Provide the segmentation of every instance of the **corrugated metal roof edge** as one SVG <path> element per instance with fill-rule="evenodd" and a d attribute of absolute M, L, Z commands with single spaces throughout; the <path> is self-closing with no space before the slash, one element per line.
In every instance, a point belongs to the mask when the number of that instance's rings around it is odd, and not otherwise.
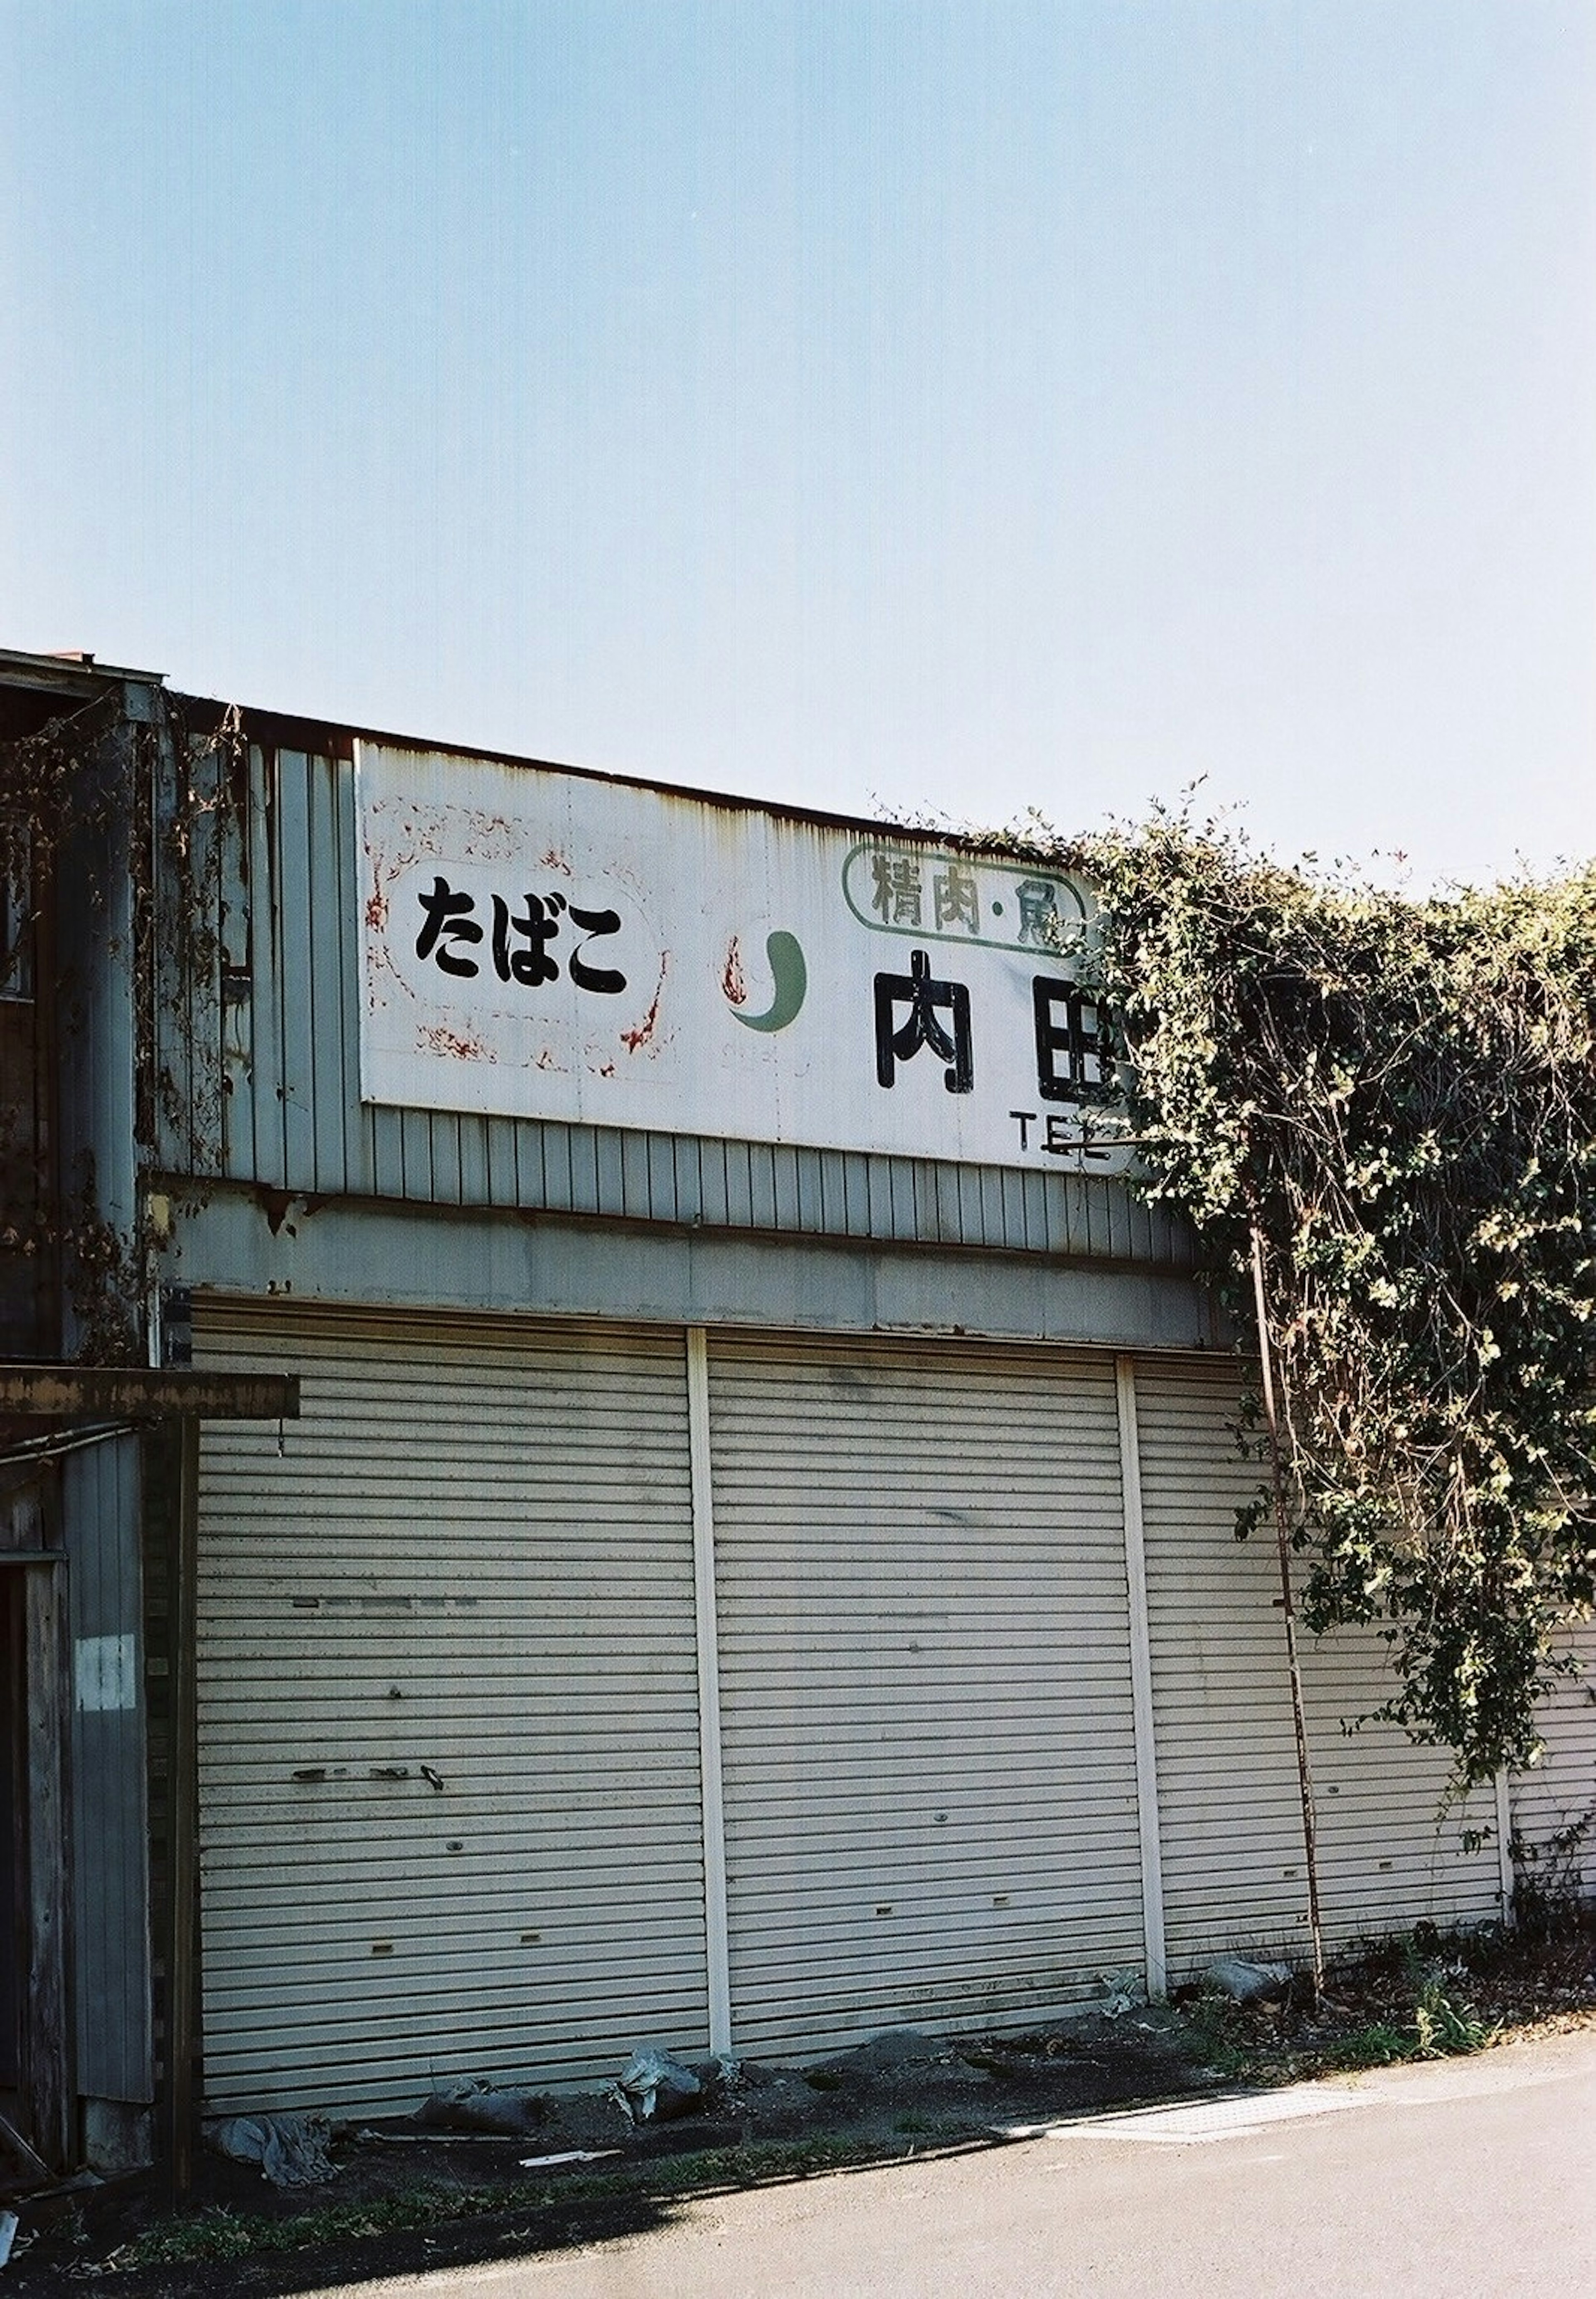
<path fill-rule="evenodd" d="M 893 832 L 928 844 L 967 851 L 993 851 L 985 838 L 934 824 L 875 818 L 804 807 L 503 751 L 241 705 L 241 726 L 248 738 L 263 748 L 291 749 L 340 759 L 351 759 L 357 740 L 422 754 L 454 757 L 566 776 L 621 788 L 642 790 L 735 812 L 756 812 L 824 828 L 869 833 Z M 218 724 L 231 704 L 172 690 L 172 701 L 203 722 L 212 712 Z"/>
<path fill-rule="evenodd" d="M 402 750 L 486 761 L 660 793 L 736 812 L 758 812 L 821 827 L 871 833 L 892 832 L 930 844 L 972 851 L 992 851 L 985 838 L 937 823 L 847 814 L 709 789 L 454 741 L 417 735 L 247 704 L 237 705 L 167 686 L 167 673 L 100 663 L 92 654 L 53 653 L 0 648 L 0 683 L 55 686 L 64 694 L 117 683 L 164 687 L 171 701 L 203 726 L 208 719 L 218 725 L 230 710 L 237 708 L 244 732 L 262 747 L 295 749 L 339 759 L 352 759 L 354 741 L 362 740 Z"/>

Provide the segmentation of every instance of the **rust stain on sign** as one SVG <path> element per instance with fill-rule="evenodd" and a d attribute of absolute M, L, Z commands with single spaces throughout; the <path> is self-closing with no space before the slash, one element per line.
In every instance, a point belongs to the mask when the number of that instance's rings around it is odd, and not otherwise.
<path fill-rule="evenodd" d="M 661 1002 L 669 960 L 667 956 L 661 959 L 660 975 L 650 1007 L 642 1022 L 636 1028 L 621 1033 L 621 1042 L 629 1052 L 636 1052 L 653 1039 L 659 1019 Z"/>
<path fill-rule="evenodd" d="M 736 1007 L 740 1007 L 746 1002 L 747 993 L 746 981 L 742 969 L 739 936 L 734 934 L 729 942 L 722 979 L 724 993 L 729 1002 Z"/>
<path fill-rule="evenodd" d="M 485 1040 L 456 1032 L 444 1025 L 436 1025 L 418 1031 L 418 1043 L 425 1050 L 462 1061 L 490 1060 L 495 1057 Z"/>

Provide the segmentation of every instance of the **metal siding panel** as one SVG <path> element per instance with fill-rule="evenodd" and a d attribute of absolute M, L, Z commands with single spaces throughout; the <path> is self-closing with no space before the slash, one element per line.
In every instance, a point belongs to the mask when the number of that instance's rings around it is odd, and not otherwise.
<path fill-rule="evenodd" d="M 725 1220 L 729 1226 L 750 1227 L 753 1221 L 752 1146 L 745 1143 L 728 1141 L 719 1145 L 724 1153 L 725 1174 Z"/>
<path fill-rule="evenodd" d="M 536 1191 L 541 1205 L 553 1211 L 574 1210 L 578 1196 L 576 1175 L 578 1153 L 586 1155 L 589 1144 L 569 1130 L 541 1126 L 529 1133 L 524 1126 L 516 1128 L 519 1202 L 527 1203 L 528 1193 Z"/>
<path fill-rule="evenodd" d="M 922 1232 L 939 1242 L 956 1245 L 961 1238 L 960 1194 L 963 1168 L 936 1165 L 926 1160 L 917 1169 L 919 1177 L 918 1196 L 923 1223 L 928 1224 Z"/>
<path fill-rule="evenodd" d="M 139 1545 L 140 1492 L 137 1440 L 123 1437 L 72 1454 L 62 1463 L 62 1499 L 71 1560 L 70 1602 L 77 1690 L 72 1716 L 74 1927 L 73 1985 L 76 2015 L 78 2090 L 87 2096 L 144 2104 L 153 2099 L 148 1862 Z"/>
<path fill-rule="evenodd" d="M 816 1232 L 846 1232 L 844 1152 L 822 1150 L 800 1158 L 797 1176 L 799 1227 Z"/>
<path fill-rule="evenodd" d="M 344 1071 L 337 1088 L 344 1108 L 340 1126 L 346 1189 L 365 1195 L 376 1191 L 376 1113 L 361 1100 L 360 1054 L 361 1011 L 357 843 L 353 762 L 328 761 L 336 799 L 337 850 L 330 863 L 333 883 L 328 884 L 329 863 L 318 848 L 311 857 L 312 880 L 325 915 L 329 909 L 336 918 L 338 976 L 337 984 Z M 334 1121 L 319 1114 L 319 1125 L 333 1128 Z"/>
<path fill-rule="evenodd" d="M 448 1113 L 432 1113 L 429 1128 L 432 1159 L 432 1196 L 435 1202 L 453 1206 L 462 1203 L 461 1137 L 462 1123 L 469 1122 Z"/>
<path fill-rule="evenodd" d="M 252 966 L 250 986 L 250 1080 L 254 1160 L 249 1177 L 271 1186 L 283 1186 L 285 1176 L 282 1085 L 280 890 L 276 851 L 278 760 L 275 753 L 252 749 L 248 828 Z"/>
<path fill-rule="evenodd" d="M 746 1200 L 745 1171 L 746 1160 L 742 1147 L 714 1139 L 702 1141 L 699 1151 L 704 1224 L 711 1226 L 730 1226 L 736 1220 L 737 1204 Z"/>
<path fill-rule="evenodd" d="M 1126 1192 L 1118 1191 L 1104 1193 L 1101 1208 L 1106 1217 L 1108 1252 L 1116 1260 L 1126 1260 L 1132 1257 L 1133 1251 L 1131 1204 Z"/>
<path fill-rule="evenodd" d="M 307 786 L 309 762 L 302 752 L 284 752 L 278 754 L 273 842 L 277 867 L 278 965 L 275 979 L 282 1061 L 281 1075 L 284 1176 L 287 1186 L 298 1190 L 315 1189 L 314 1069 L 312 944 L 310 814 Z"/>
<path fill-rule="evenodd" d="M 187 869 L 157 887 L 155 1061 L 161 1089 L 154 1097 L 159 1159 L 165 1171 L 213 1174 L 218 1170 L 226 1099 L 220 995 L 224 937 L 194 934 L 190 889 L 214 886 L 221 901 L 235 841 L 223 835 L 224 813 L 216 801 L 223 768 L 217 755 L 196 743 L 186 759 L 163 736 L 157 806 L 162 842 L 169 851 L 175 834 L 187 842 Z"/>
<path fill-rule="evenodd" d="M 431 1113 L 406 1110 L 400 1113 L 401 1189 L 405 1198 L 430 1203 L 434 1196 Z"/>
<path fill-rule="evenodd" d="M 681 1219 L 673 1141 L 668 1135 L 651 1133 L 644 1137 L 646 1174 L 645 1192 L 648 1213 L 653 1219 Z"/>
<path fill-rule="evenodd" d="M 488 1204 L 508 1208 L 517 1205 L 520 1198 L 516 1130 L 512 1121 L 495 1117 L 485 1121 L 486 1167 L 486 1194 Z M 543 1203 L 550 1202 L 543 1179 L 543 1161 L 540 1154 L 537 1161 L 538 1199 Z"/>
<path fill-rule="evenodd" d="M 1096 1992 L 1101 1971 L 1140 1961 L 1141 1913 L 1124 1559 L 1111 1361 L 1073 1352 L 928 1343 L 828 1342 L 723 1333 L 711 1336 L 711 1388 L 735 2046 L 742 2051 L 814 2050 L 847 2043 L 894 2019 L 935 2025 L 1058 2007 Z"/>
<path fill-rule="evenodd" d="M 593 2082 L 643 2033 L 661 2031 L 691 2054 L 707 2037 L 686 1410 L 682 1336 L 621 1328 L 199 1304 L 195 1322 L 197 1361 L 299 1369 L 305 1411 L 280 1431 L 242 1423 L 208 1426 L 203 1453 L 200 1652 L 206 2088 L 212 2107 L 378 2113 L 411 2109 L 445 2073 L 556 2083 Z"/>
<path fill-rule="evenodd" d="M 594 1213 L 603 1209 L 604 1199 L 602 1174 L 607 1155 L 606 1136 L 587 1126 L 569 1128 L 570 1179 L 569 1183 L 569 1202 L 573 1210 Z"/>
<path fill-rule="evenodd" d="M 820 1187 L 816 1152 L 777 1144 L 769 1152 L 772 1213 L 770 1226 L 785 1232 L 800 1232 L 820 1225 Z"/>
<path fill-rule="evenodd" d="M 459 1203 L 476 1208 L 491 1202 L 488 1143 L 490 1121 L 478 1116 L 462 1116 L 459 1122 Z"/>
<path fill-rule="evenodd" d="M 917 1190 L 917 1168 L 893 1161 L 872 1161 L 872 1174 L 883 1183 L 882 1194 L 885 1202 L 885 1219 L 877 1233 L 891 1239 L 910 1239 L 918 1235 Z"/>
<path fill-rule="evenodd" d="M 671 1159 L 673 1198 L 678 1221 L 697 1225 L 703 1218 L 702 1150 L 698 1142 L 686 1138 L 661 1137 Z"/>
<path fill-rule="evenodd" d="M 773 1145 L 763 1143 L 750 1144 L 748 1158 L 751 1224 L 761 1230 L 773 1230 L 778 1225 L 776 1179 L 776 1152 Z"/>
<path fill-rule="evenodd" d="M 351 1109 L 358 1122 L 358 1042 L 345 1045 L 345 957 L 343 918 L 353 909 L 353 857 L 346 857 L 338 764 L 313 755 L 303 761 L 308 801 L 303 826 L 309 971 L 307 1008 L 311 1040 L 308 1067 L 312 1187 L 323 1193 L 342 1193 L 349 1184 L 345 1127 Z"/>
<path fill-rule="evenodd" d="M 627 1131 L 615 1134 L 616 1174 L 610 1185 L 614 1197 L 602 1208 L 603 1211 L 629 1218 L 648 1219 L 652 1212 L 652 1183 L 648 1137 L 641 1133 Z"/>
<path fill-rule="evenodd" d="M 827 1226 L 839 1228 L 845 1234 L 855 1237 L 869 1235 L 872 1225 L 869 1160 L 858 1153 L 839 1153 L 837 1159 L 835 1196 L 828 1199 L 830 1218 Z"/>
<path fill-rule="evenodd" d="M 372 1144 L 373 1188 L 377 1197 L 402 1201 L 405 1195 L 403 1114 L 395 1109 L 374 1107 L 370 1113 Z"/>
<path fill-rule="evenodd" d="M 220 1171 L 226 1175 L 245 1174 L 251 1171 L 254 1134 L 253 1035 L 254 1005 L 250 864 L 254 776 L 251 754 L 245 754 L 241 773 L 230 787 L 237 801 L 229 807 L 219 860 L 217 933 L 220 961 L 233 974 L 235 988 L 249 984 L 248 993 L 222 1000 L 216 1025 L 220 1033 Z"/>

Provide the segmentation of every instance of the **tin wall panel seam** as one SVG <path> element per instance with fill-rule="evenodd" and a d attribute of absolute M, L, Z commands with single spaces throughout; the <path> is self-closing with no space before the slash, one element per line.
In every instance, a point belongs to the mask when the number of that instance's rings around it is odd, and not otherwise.
<path fill-rule="evenodd" d="M 312 864 L 316 891 L 323 905 L 333 909 L 338 977 L 336 985 L 340 1021 L 343 1079 L 337 1091 L 344 1107 L 338 1117 L 325 1119 L 335 1138 L 341 1138 L 346 1185 L 353 1194 L 372 1194 L 378 1191 L 377 1112 L 361 1100 L 361 1001 L 357 834 L 351 791 L 345 789 L 345 768 L 337 760 L 325 763 L 337 836 L 332 879 Z M 319 1185 L 323 1169 L 318 1159 Z"/>
<path fill-rule="evenodd" d="M 315 1071 L 313 1038 L 314 904 L 313 881 L 319 875 L 325 883 L 327 863 L 336 864 L 336 851 L 324 855 L 321 873 L 314 871 L 311 844 L 310 759 L 296 752 L 281 757 L 276 779 L 277 933 L 280 991 L 278 1001 L 282 1048 L 283 1173 L 291 1186 L 316 1174 Z"/>
<path fill-rule="evenodd" d="M 279 818 L 276 802 L 276 755 L 253 748 L 250 754 L 250 809 L 245 832 L 249 851 L 248 879 L 251 910 L 250 1047 L 250 1100 L 254 1159 L 250 1178 L 280 1188 L 285 1181 L 282 1124 L 280 1023 L 282 1001 L 279 884 L 273 843 Z"/>
<path fill-rule="evenodd" d="M 347 1044 L 345 945 L 342 931 L 346 870 L 335 764 L 314 757 L 308 761 L 310 867 L 308 889 L 310 943 L 311 1116 L 313 1133 L 310 1163 L 312 1187 L 345 1191 L 350 1184 L 350 1169 L 345 1141 L 347 1115 L 353 1108 L 358 1122 L 359 1097 L 349 1093 L 346 1081 L 358 1078 L 358 1042 Z M 329 857 L 329 867 L 318 875 L 314 858 Z"/>
<path fill-rule="evenodd" d="M 241 816 L 229 805 L 219 856 L 217 934 L 220 961 L 229 978 L 222 983 L 220 1009 L 213 1015 L 195 1013 L 195 1028 L 213 1027 L 218 1034 L 220 1110 L 217 1136 L 200 1162 L 199 1170 L 208 1177 L 249 1168 L 254 1134 L 254 1004 L 250 889 L 250 810 L 246 802 L 254 773 L 254 752 L 245 752 L 239 786 L 231 784 L 232 766 L 220 769 L 229 776 L 229 792 L 240 786 L 246 805 Z"/>

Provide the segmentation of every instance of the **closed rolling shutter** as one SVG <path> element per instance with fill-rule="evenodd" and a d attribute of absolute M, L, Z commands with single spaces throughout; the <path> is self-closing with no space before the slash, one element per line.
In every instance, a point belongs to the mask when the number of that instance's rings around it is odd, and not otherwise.
<path fill-rule="evenodd" d="M 1240 1454 L 1234 1433 L 1242 1394 L 1237 1366 L 1174 1359 L 1138 1361 L 1137 1373 L 1167 1930 L 1171 1980 L 1181 1980 L 1220 1951 L 1293 1955 L 1306 1951 L 1308 1888 L 1275 1540 L 1268 1524 L 1243 1545 L 1234 1540 L 1235 1509 L 1258 1493 L 1262 1470 Z M 1415 1747 L 1397 1727 L 1369 1722 L 1346 1731 L 1389 1697 L 1387 1650 L 1374 1631 L 1346 1630 L 1319 1639 L 1300 1631 L 1318 1838 L 1321 1906 L 1326 1938 L 1334 1944 L 1406 1927 L 1423 1917 L 1442 1923 L 1489 1917 L 1499 1909 L 1497 1849 L 1491 1839 L 1466 1850 L 1466 1831 L 1491 1829 L 1491 1799 L 1450 1800 L 1448 1752 Z"/>
<path fill-rule="evenodd" d="M 1239 1457 L 1231 1431 L 1239 1396 L 1234 1364 L 1138 1359 L 1136 1373 L 1168 1975 L 1176 1983 L 1222 1950 L 1294 1955 L 1308 1940 L 1306 1882 L 1290 1690 L 1283 1651 L 1276 1554 L 1267 1534 L 1238 1545 L 1234 1537 L 1235 1507 L 1257 1491 L 1258 1470 Z"/>
<path fill-rule="evenodd" d="M 1351 1627 L 1301 1639 L 1314 1780 L 1324 1930 L 1327 1941 L 1337 1944 L 1385 1936 L 1426 1919 L 1442 1928 L 1493 1920 L 1503 1913 L 1494 1797 L 1489 1787 L 1460 1798 L 1454 1793 L 1451 1750 L 1415 1745 L 1398 1726 L 1371 1719 L 1393 1689 L 1388 1649 L 1375 1628 Z"/>
<path fill-rule="evenodd" d="M 195 1356 L 207 1365 L 299 1372 L 303 1417 L 282 1425 L 208 1424 L 202 1459 L 199 1667 L 205 2093 L 212 2109 L 315 2107 L 363 2113 L 413 2109 L 436 2079 L 475 2073 L 559 2084 L 611 2071 L 637 2036 L 663 2030 L 686 2049 L 706 2039 L 702 1867 L 688 1450 L 682 1336 L 615 1327 L 414 1318 L 196 1304 Z"/>
<path fill-rule="evenodd" d="M 1520 1851 L 1520 1876 L 1532 1888 L 1552 1893 L 1596 1893 L 1596 1623 L 1585 1623 L 1570 1633 L 1564 1645 L 1580 1662 L 1583 1673 L 1559 1677 L 1540 1703 L 1536 1722 L 1545 1749 L 1539 1764 L 1512 1780 L 1510 1793 L 1512 1830 Z"/>
<path fill-rule="evenodd" d="M 733 2029 L 740 2050 L 826 2049 L 894 2021 L 951 2024 L 1062 2005 L 1097 1992 L 1099 1975 L 1143 1960 L 1125 1554 L 1111 1359 L 987 1345 L 849 1342 L 713 1338 L 710 1377 L 717 1545 Z"/>

